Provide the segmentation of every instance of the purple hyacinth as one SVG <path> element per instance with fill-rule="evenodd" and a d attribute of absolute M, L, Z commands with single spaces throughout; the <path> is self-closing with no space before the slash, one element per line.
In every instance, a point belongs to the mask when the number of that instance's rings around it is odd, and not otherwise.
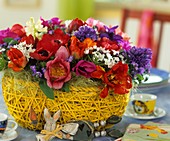
<path fill-rule="evenodd" d="M 1 44 L 0 43 L 0 47 L 7 47 L 8 45 L 6 42 Z"/>
<path fill-rule="evenodd" d="M 43 75 L 45 73 L 46 69 L 45 68 L 41 68 Z"/>
<path fill-rule="evenodd" d="M 112 41 L 114 41 L 121 42 L 123 38 L 119 35 L 116 35 L 115 33 L 115 29 L 119 26 L 114 26 L 110 28 L 106 26 L 104 26 L 105 28 L 105 32 L 100 33 L 100 35 L 99 35 L 101 38 L 106 37 L 110 39 Z"/>
<path fill-rule="evenodd" d="M 32 76 L 34 76 L 40 78 L 42 77 L 44 73 L 42 68 L 42 73 L 41 71 L 37 71 L 36 66 L 34 65 L 32 66 L 30 66 L 30 68 L 32 71 Z"/>
<path fill-rule="evenodd" d="M 131 49 L 131 45 L 129 41 L 124 41 L 124 40 L 120 43 L 122 47 L 124 50 L 130 50 Z"/>
<path fill-rule="evenodd" d="M 142 75 L 145 74 L 150 73 L 151 65 L 152 52 L 151 49 L 147 48 L 142 48 L 133 46 L 130 50 L 124 50 L 122 53 L 122 55 L 126 58 L 128 59 L 126 60 L 129 66 L 129 71 L 132 77 L 132 78 L 136 79 L 137 78 L 137 74 L 138 75 L 144 76 Z"/>
<path fill-rule="evenodd" d="M 54 32 L 53 30 L 49 30 L 48 32 L 51 36 Z"/>
<path fill-rule="evenodd" d="M 74 58 L 73 56 L 69 56 L 69 58 L 67 58 L 68 63 L 69 62 L 72 62 Z"/>
<path fill-rule="evenodd" d="M 78 32 L 77 30 L 74 34 L 81 42 L 85 40 L 87 38 L 91 38 L 93 40 L 97 40 L 97 36 L 96 32 L 93 28 L 86 26 L 81 26 L 80 28 L 79 26 Z"/>

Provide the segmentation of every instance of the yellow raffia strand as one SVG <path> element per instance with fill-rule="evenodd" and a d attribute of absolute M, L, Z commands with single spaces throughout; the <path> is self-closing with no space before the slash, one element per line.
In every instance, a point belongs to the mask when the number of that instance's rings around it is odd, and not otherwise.
<path fill-rule="evenodd" d="M 111 93 L 104 99 L 99 96 L 101 89 L 98 85 L 88 79 L 84 79 L 81 84 L 80 80 L 73 79 L 70 85 L 70 92 L 63 92 L 59 90 L 54 90 L 55 96 L 55 100 L 48 99 L 45 95 L 40 89 L 37 81 L 33 81 L 31 76 L 28 72 L 14 73 L 10 71 L 6 71 L 3 77 L 2 82 L 2 88 L 4 100 L 7 106 L 9 112 L 19 124 L 21 126 L 32 130 L 36 129 L 38 130 L 42 130 L 44 125 L 44 121 L 43 112 L 46 106 L 52 114 L 60 109 L 62 113 L 60 120 L 60 124 L 66 123 L 72 120 L 88 120 L 92 122 L 97 122 L 101 120 L 105 120 L 112 115 L 122 116 L 125 111 L 127 104 L 129 100 L 129 94 L 121 95 Z M 35 125 L 32 124 L 29 117 L 30 107 L 33 108 L 37 116 L 38 123 Z"/>
<path fill-rule="evenodd" d="M 46 136 L 45 135 L 45 140 L 48 140 L 52 137 L 50 136 L 54 136 L 60 139 L 62 139 L 62 131 L 61 133 L 62 126 L 61 125 L 57 125 L 56 129 L 52 131 L 42 130 L 41 129 L 41 134 L 45 134 Z"/>

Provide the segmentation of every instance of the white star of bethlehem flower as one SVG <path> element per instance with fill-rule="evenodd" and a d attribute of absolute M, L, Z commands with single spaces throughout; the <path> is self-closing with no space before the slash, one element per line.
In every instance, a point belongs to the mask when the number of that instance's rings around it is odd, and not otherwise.
<path fill-rule="evenodd" d="M 12 46 L 15 48 L 16 48 L 22 52 L 23 54 L 27 59 L 27 61 L 29 61 L 30 55 L 30 53 L 35 51 L 35 49 L 33 49 L 33 45 L 31 44 L 26 44 L 26 42 L 20 42 L 19 44 Z"/>
<path fill-rule="evenodd" d="M 125 64 L 125 57 L 123 55 L 119 55 L 119 57 L 123 64 Z"/>
<path fill-rule="evenodd" d="M 36 24 L 33 17 L 31 17 L 29 21 L 26 22 L 26 25 L 25 30 L 28 37 L 30 34 L 35 38 L 38 37 L 36 38 L 41 39 L 43 34 L 46 33 L 47 33 L 47 27 L 43 27 L 42 23 L 41 25 L 42 21 L 39 19 Z"/>
<path fill-rule="evenodd" d="M 100 47 L 99 46 L 100 51 L 104 53 L 110 53 L 110 51 L 105 49 L 106 48 Z"/>
<path fill-rule="evenodd" d="M 115 57 L 114 59 L 117 63 L 118 62 L 120 61 L 119 57 Z"/>
<path fill-rule="evenodd" d="M 120 56 L 119 51 L 111 50 L 112 51 L 108 50 L 104 49 L 106 48 L 94 46 L 92 47 L 86 48 L 84 52 L 85 54 L 89 54 L 90 51 L 92 51 L 92 59 L 99 62 L 103 62 L 107 67 L 108 65 L 108 68 L 111 68 L 116 64 L 121 61 L 123 62 L 121 63 L 125 63 L 124 58 L 125 57 L 121 55 Z"/>
<path fill-rule="evenodd" d="M 110 64 L 110 60 L 106 58 L 104 60 L 105 65 L 109 66 L 107 65 Z"/>
<path fill-rule="evenodd" d="M 89 49 L 85 49 L 84 54 L 89 54 Z"/>
<path fill-rule="evenodd" d="M 114 55 L 119 54 L 119 51 L 112 50 L 112 51 Z"/>
<path fill-rule="evenodd" d="M 89 51 L 95 49 L 93 48 L 97 48 L 97 46 L 93 46 L 93 47 L 86 48 L 84 52 L 84 54 L 89 54 Z"/>
<path fill-rule="evenodd" d="M 0 53 L 5 51 L 5 49 L 0 47 Z"/>
<path fill-rule="evenodd" d="M 110 53 L 106 53 L 107 58 L 110 60 L 113 58 Z"/>
<path fill-rule="evenodd" d="M 116 63 L 113 61 L 108 63 L 108 68 L 112 68 Z"/>
<path fill-rule="evenodd" d="M 97 51 L 91 53 L 94 55 L 93 58 L 98 60 L 99 61 L 103 61 L 105 56 L 105 54 L 103 54 Z"/>
<path fill-rule="evenodd" d="M 72 21 L 73 20 L 66 20 L 64 23 L 66 27 L 67 29 L 69 25 Z"/>
<path fill-rule="evenodd" d="M 105 65 L 107 65 L 109 69 L 110 68 L 111 68 L 120 61 L 120 58 L 119 57 L 115 57 L 111 56 L 111 54 L 110 53 L 106 53 L 106 58 L 104 60 Z"/>
<path fill-rule="evenodd" d="M 98 47 L 97 46 L 93 46 L 93 49 L 97 49 Z"/>

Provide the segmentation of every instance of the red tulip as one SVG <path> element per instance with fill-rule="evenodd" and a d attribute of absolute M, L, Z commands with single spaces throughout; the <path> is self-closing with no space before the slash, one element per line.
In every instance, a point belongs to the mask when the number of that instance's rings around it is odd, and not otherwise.
<path fill-rule="evenodd" d="M 23 26 L 19 24 L 14 24 L 10 30 L 10 31 L 15 33 L 20 37 L 22 37 L 26 35 L 26 34 L 25 30 Z"/>
<path fill-rule="evenodd" d="M 26 58 L 21 51 L 15 48 L 10 48 L 7 52 L 7 56 L 9 57 L 10 61 L 8 63 L 8 67 L 12 69 L 17 72 L 23 70 L 27 63 L 27 59 Z"/>
<path fill-rule="evenodd" d="M 79 27 L 84 25 L 83 21 L 77 18 L 73 20 L 72 21 L 69 25 L 68 28 L 68 32 L 71 32 L 77 30 Z"/>
<path fill-rule="evenodd" d="M 42 61 L 48 60 L 51 56 L 55 56 L 55 54 L 61 45 L 62 46 L 66 46 L 68 42 L 69 38 L 70 37 L 66 34 L 60 29 L 56 29 L 52 35 L 48 34 L 44 34 L 44 35 L 41 40 L 37 43 L 37 46 L 35 52 L 31 53 L 30 52 L 30 56 L 37 60 L 44 60 Z"/>

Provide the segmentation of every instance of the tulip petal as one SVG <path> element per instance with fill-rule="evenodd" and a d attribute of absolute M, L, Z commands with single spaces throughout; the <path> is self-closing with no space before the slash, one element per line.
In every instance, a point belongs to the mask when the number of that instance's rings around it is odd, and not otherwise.
<path fill-rule="evenodd" d="M 65 60 L 69 57 L 69 53 L 67 49 L 63 46 L 61 46 L 56 53 L 55 56 L 60 58 L 64 60 Z"/>
<path fill-rule="evenodd" d="M 107 97 L 109 88 L 107 87 L 106 87 L 101 91 L 100 96 L 102 98 L 103 98 Z"/>

